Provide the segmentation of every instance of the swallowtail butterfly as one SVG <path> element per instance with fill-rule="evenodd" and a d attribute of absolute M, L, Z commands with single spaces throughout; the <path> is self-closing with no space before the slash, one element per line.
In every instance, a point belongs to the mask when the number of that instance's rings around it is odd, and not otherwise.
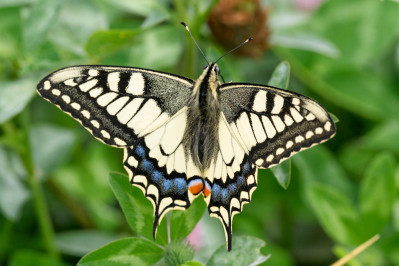
<path fill-rule="evenodd" d="M 330 139 L 335 133 L 335 124 L 324 108 L 314 100 L 299 94 L 268 86 L 243 83 L 223 83 L 219 81 L 220 72 L 217 63 L 209 63 L 197 80 L 158 71 L 130 67 L 91 65 L 72 66 L 55 71 L 44 78 L 37 84 L 37 90 L 40 95 L 77 120 L 98 139 L 106 144 L 124 149 L 124 166 L 129 175 L 131 184 L 140 188 L 153 205 L 155 215 L 153 233 L 155 239 L 158 224 L 167 212 L 175 209 L 186 210 L 194 198 L 202 194 L 207 204 L 210 216 L 219 218 L 224 227 L 228 250 L 231 249 L 233 215 L 242 212 L 244 204 L 250 202 L 252 193 L 257 188 L 257 169 L 272 167 L 298 152 Z"/>

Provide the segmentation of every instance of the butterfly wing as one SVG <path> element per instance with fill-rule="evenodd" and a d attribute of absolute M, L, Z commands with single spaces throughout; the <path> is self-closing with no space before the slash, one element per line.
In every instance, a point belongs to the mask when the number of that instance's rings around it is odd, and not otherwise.
<path fill-rule="evenodd" d="M 223 114 L 221 114 L 219 119 L 218 132 L 219 145 L 217 155 L 212 160 L 210 166 L 205 172 L 205 179 L 210 188 L 210 196 L 204 195 L 207 203 L 210 216 L 219 218 L 224 228 L 228 250 L 231 250 L 232 232 L 232 221 L 234 215 L 241 212 L 244 204 L 250 202 L 251 196 L 257 185 L 257 175 L 255 165 L 250 161 L 248 156 L 233 133 Z"/>
<path fill-rule="evenodd" d="M 252 193 L 257 188 L 257 168 L 268 168 L 281 162 L 302 150 L 325 141 L 334 136 L 335 132 L 335 126 L 331 118 L 322 106 L 313 100 L 298 94 L 267 86 L 248 84 L 234 84 L 228 83 L 220 87 L 219 101 L 222 112 L 219 123 L 219 151 L 217 157 L 212 162 L 211 166 L 205 173 L 206 179 L 209 184 L 211 192 L 208 201 L 208 208 L 210 215 L 220 219 L 224 227 L 229 251 L 231 247 L 231 230 L 233 216 L 242 211 L 243 204 L 250 202 Z"/>
<path fill-rule="evenodd" d="M 155 71 L 136 68 L 103 66 L 75 66 L 59 70 L 49 75 L 39 82 L 37 89 L 40 95 L 76 119 L 97 138 L 108 145 L 125 148 L 124 157 L 124 165 L 129 175 L 130 182 L 141 189 L 145 195 L 153 203 L 155 216 L 154 225 L 154 239 L 156 233 L 157 225 L 167 211 L 174 209 L 187 209 L 195 196 L 188 191 L 188 181 L 198 179 L 200 175 L 199 170 L 192 162 L 191 157 L 184 152 L 182 143 L 187 117 L 187 109 L 186 105 L 192 92 L 193 81 L 182 77 Z"/>
<path fill-rule="evenodd" d="M 268 168 L 279 163 L 300 151 L 325 141 L 331 138 L 335 135 L 335 125 L 332 119 L 324 108 L 315 101 L 305 96 L 272 87 L 249 84 L 223 84 L 220 89 L 220 96 L 221 108 L 231 129 L 235 137 L 239 140 L 241 145 L 249 156 L 249 158 L 257 167 Z"/>
<path fill-rule="evenodd" d="M 56 105 L 62 110 L 76 119 L 97 138 L 108 145 L 119 147 L 127 147 L 132 145 L 142 136 L 166 123 L 175 113 L 185 106 L 190 96 L 193 84 L 192 80 L 178 76 L 150 70 L 126 67 L 98 66 L 74 66 L 61 69 L 52 73 L 41 80 L 37 86 L 37 91 L 42 97 Z"/>

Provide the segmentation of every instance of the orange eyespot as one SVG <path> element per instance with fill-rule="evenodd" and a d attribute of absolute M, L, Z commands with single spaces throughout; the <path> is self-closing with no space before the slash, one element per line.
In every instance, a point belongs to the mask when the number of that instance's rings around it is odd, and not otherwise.
<path fill-rule="evenodd" d="M 198 180 L 196 180 L 189 183 L 189 188 L 188 188 L 190 192 L 194 195 L 196 195 L 202 191 L 203 189 L 203 185 L 202 181 Z"/>

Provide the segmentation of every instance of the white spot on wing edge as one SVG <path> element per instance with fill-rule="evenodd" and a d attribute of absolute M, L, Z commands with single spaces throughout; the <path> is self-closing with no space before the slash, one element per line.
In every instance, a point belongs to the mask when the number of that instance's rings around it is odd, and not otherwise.
<path fill-rule="evenodd" d="M 104 138 L 109 139 L 110 139 L 110 135 L 107 131 L 103 130 L 101 130 L 101 134 L 102 134 Z"/>
<path fill-rule="evenodd" d="M 51 88 L 51 84 L 50 81 L 46 80 L 43 84 L 43 89 L 45 90 L 49 90 Z"/>
<path fill-rule="evenodd" d="M 92 120 L 90 121 L 93 126 L 97 128 L 101 127 L 100 126 L 99 122 L 96 120 Z"/>
<path fill-rule="evenodd" d="M 122 146 L 126 146 L 128 144 L 126 142 L 116 137 L 114 138 L 114 142 L 118 145 Z"/>
<path fill-rule="evenodd" d="M 86 118 L 89 119 L 90 118 L 90 114 L 88 110 L 85 110 L 81 111 L 82 115 Z"/>
<path fill-rule="evenodd" d="M 330 131 L 331 129 L 331 124 L 329 121 L 325 123 L 324 128 L 326 131 Z"/>
<path fill-rule="evenodd" d="M 71 104 L 71 107 L 75 109 L 76 110 L 80 110 L 81 106 L 81 105 L 75 102 Z"/>
<path fill-rule="evenodd" d="M 71 100 L 69 96 L 67 95 L 63 95 L 62 98 L 63 99 L 65 103 L 69 104 Z"/>

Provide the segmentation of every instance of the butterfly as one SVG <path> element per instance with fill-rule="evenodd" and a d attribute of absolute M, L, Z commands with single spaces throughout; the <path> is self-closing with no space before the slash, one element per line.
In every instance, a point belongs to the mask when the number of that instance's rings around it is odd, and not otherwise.
<path fill-rule="evenodd" d="M 167 212 L 176 209 L 185 210 L 196 197 L 202 194 L 206 202 L 210 216 L 219 218 L 224 228 L 228 250 L 231 250 L 233 216 L 241 212 L 244 204 L 250 202 L 252 194 L 257 186 L 257 169 L 273 167 L 296 153 L 332 138 L 336 131 L 335 124 L 325 109 L 315 101 L 303 95 L 269 86 L 243 83 L 223 83 L 219 82 L 220 70 L 216 63 L 208 63 L 197 80 L 153 70 L 118 66 L 84 65 L 67 67 L 51 73 L 38 83 L 37 90 L 40 95 L 80 122 L 94 136 L 105 144 L 124 149 L 124 165 L 132 185 L 137 186 L 152 203 L 154 210 L 153 236 L 155 240 L 158 225 Z"/>

